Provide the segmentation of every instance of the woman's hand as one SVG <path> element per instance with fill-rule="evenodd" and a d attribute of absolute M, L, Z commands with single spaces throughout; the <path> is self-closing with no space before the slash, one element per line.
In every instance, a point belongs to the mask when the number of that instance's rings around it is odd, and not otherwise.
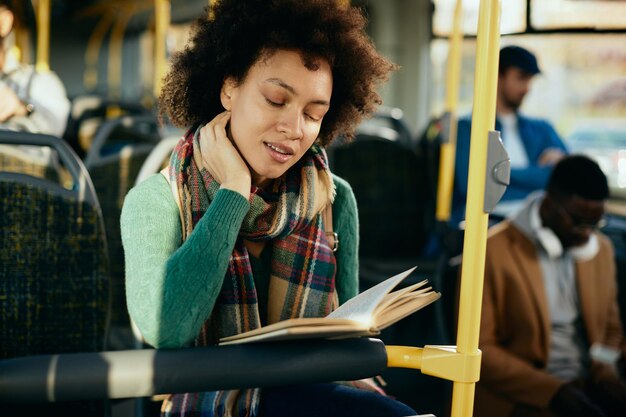
<path fill-rule="evenodd" d="M 199 141 L 202 160 L 202 164 L 219 184 L 224 188 L 238 192 L 247 199 L 249 198 L 251 183 L 251 173 L 245 162 L 238 151 L 227 136 L 226 127 L 230 118 L 230 112 L 226 111 L 216 116 L 213 120 L 201 128 Z"/>

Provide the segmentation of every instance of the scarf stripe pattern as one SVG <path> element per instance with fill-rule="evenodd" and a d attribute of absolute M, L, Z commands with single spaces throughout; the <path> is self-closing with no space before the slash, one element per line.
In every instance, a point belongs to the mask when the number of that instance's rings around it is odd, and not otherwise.
<path fill-rule="evenodd" d="M 242 240 L 263 241 L 272 246 L 271 269 L 267 305 L 267 323 L 298 317 L 320 317 L 328 314 L 337 307 L 338 301 L 335 289 L 336 260 L 324 233 L 320 208 L 332 202 L 334 189 L 325 151 L 314 144 L 282 177 L 274 181 L 271 191 L 252 186 L 250 198 L 250 209 L 245 217 L 232 253 L 221 290 L 213 310 L 196 340 L 196 345 L 203 346 L 214 344 L 221 338 L 255 329 L 261 326 L 256 289 L 248 251 Z M 169 172 L 171 183 L 175 184 L 180 205 L 183 240 L 187 238 L 204 214 L 219 189 L 219 184 L 200 163 L 199 128 L 188 132 L 178 144 L 171 156 Z M 164 402 L 162 411 L 165 416 L 254 417 L 260 397 L 260 389 L 236 390 L 172 395 Z"/>

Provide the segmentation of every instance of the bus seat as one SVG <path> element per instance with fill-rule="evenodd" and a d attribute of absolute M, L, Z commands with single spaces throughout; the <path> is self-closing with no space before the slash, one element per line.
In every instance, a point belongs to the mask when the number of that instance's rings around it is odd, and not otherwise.
<path fill-rule="evenodd" d="M 110 341 L 112 349 L 121 349 L 132 348 L 135 344 L 131 329 L 126 306 L 124 260 L 119 220 L 124 199 L 127 193 L 135 183 L 138 172 L 148 155 L 160 140 L 160 131 L 156 119 L 152 116 L 123 116 L 119 118 L 107 121 L 101 126 L 85 159 L 85 165 L 91 177 L 102 208 L 107 236 L 107 241 L 111 262 L 112 298 L 111 336 Z"/>
<path fill-rule="evenodd" d="M 430 197 L 424 163 L 412 147 L 397 141 L 370 135 L 358 134 L 353 142 L 334 145 L 329 153 L 332 171 L 350 183 L 357 201 L 359 216 L 360 240 L 359 258 L 360 284 L 362 291 L 398 272 L 417 265 L 418 269 L 402 284 L 409 285 L 427 277 L 435 290 L 442 291 L 442 258 L 423 258 L 421 254 L 432 223 L 429 218 L 428 206 Z M 438 302 L 382 331 L 381 338 L 385 344 L 396 345 L 423 346 L 427 344 L 452 344 L 447 330 L 444 308 Z M 409 376 L 401 369 L 387 369 L 383 375 L 388 384 L 387 391 L 413 408 L 434 410 L 445 402 L 444 397 L 449 389 L 447 381 L 423 375 Z"/>
<path fill-rule="evenodd" d="M 336 147 L 330 162 L 332 171 L 350 183 L 356 197 L 359 211 L 360 235 L 360 257 L 394 259 L 419 256 L 424 242 L 425 235 L 423 186 L 425 181 L 422 163 L 414 151 L 400 143 L 372 136 L 358 135 L 352 143 Z"/>
<path fill-rule="evenodd" d="M 433 197 L 433 213 L 435 201 L 434 197 L 436 194 L 438 186 L 439 165 L 440 159 L 440 148 L 442 141 L 443 127 L 441 118 L 435 117 L 430 120 L 427 126 L 419 137 L 417 143 L 417 151 L 423 158 L 427 179 L 428 189 Z"/>
<path fill-rule="evenodd" d="M 127 101 L 113 100 L 107 98 L 96 94 L 87 94 L 74 97 L 71 100 L 71 108 L 66 129 L 63 136 L 68 142 L 79 156 L 83 157 L 89 150 L 93 139 L 98 129 L 106 121 L 124 115 L 149 115 L 151 112 L 139 103 Z"/>
<path fill-rule="evenodd" d="M 53 149 L 41 146 L 32 147 L 24 146 L 0 145 L 0 171 L 5 172 L 11 172 L 24 174 L 39 178 L 47 179 L 53 182 L 61 182 L 61 177 L 66 177 L 62 174 L 62 170 L 58 163 L 58 157 Z"/>
<path fill-rule="evenodd" d="M 409 147 L 413 146 L 413 136 L 407 123 L 404 117 L 404 113 L 401 108 L 393 107 L 380 106 L 374 114 L 369 118 L 363 121 L 357 128 L 357 139 L 363 135 L 377 135 L 402 144 Z"/>
<path fill-rule="evenodd" d="M 171 136 L 161 140 L 151 152 L 146 159 L 140 170 L 136 180 L 136 184 L 141 182 L 153 174 L 158 172 L 169 164 L 170 156 L 175 146 L 180 140 L 180 136 Z"/>
<path fill-rule="evenodd" d="M 103 349 L 106 336 L 110 295 L 108 272 L 108 257 L 99 203 L 87 172 L 77 156 L 63 140 L 52 136 L 18 132 L 0 131 L 0 144 L 7 145 L 45 146 L 55 150 L 73 182 L 70 189 L 47 179 L 23 173 L 0 171 L 0 237 L 0 358 L 4 359 L 34 355 L 80 352 L 95 352 Z M 14 409 L 5 404 L 0 404 L 0 415 L 27 415 L 100 416 L 104 411 L 104 404 L 88 402 L 51 407 L 33 408 L 20 406 Z"/>

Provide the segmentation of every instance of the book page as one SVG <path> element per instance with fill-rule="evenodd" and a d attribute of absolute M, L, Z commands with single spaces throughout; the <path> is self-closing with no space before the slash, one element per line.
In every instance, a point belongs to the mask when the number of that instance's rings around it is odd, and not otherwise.
<path fill-rule="evenodd" d="M 290 319 L 244 333 L 220 339 L 219 345 L 241 344 L 246 343 L 262 341 L 314 338 L 340 338 L 364 336 L 373 336 L 379 334 L 378 330 L 369 327 L 352 321 L 339 319 L 331 320 L 324 318 L 300 318 L 298 319 Z"/>
<path fill-rule="evenodd" d="M 385 310 L 378 313 L 373 324 L 378 330 L 382 330 L 422 308 L 430 304 L 440 298 L 441 294 L 433 291 L 423 292 L 426 288 L 415 293 L 411 293 L 399 298 Z"/>
<path fill-rule="evenodd" d="M 350 320 L 334 320 L 330 324 L 326 318 L 320 317 L 322 318 L 295 318 L 281 321 L 243 333 L 223 338 L 219 341 L 227 341 L 252 337 L 262 334 L 269 333 L 285 329 L 301 327 L 312 329 L 319 326 L 351 326 L 355 328 L 356 324 Z"/>
<path fill-rule="evenodd" d="M 394 304 L 398 301 L 397 300 L 403 297 L 413 297 L 417 294 L 425 293 L 433 289 L 430 287 L 426 287 L 418 291 L 422 287 L 428 283 L 427 279 L 420 282 L 398 290 L 389 293 L 385 295 L 384 299 L 379 303 L 374 312 L 374 316 L 377 316 L 381 311 L 385 311 L 389 305 Z"/>
<path fill-rule="evenodd" d="M 414 271 L 418 267 L 413 268 L 387 279 L 349 300 L 327 316 L 327 318 L 338 319 L 347 319 L 366 324 L 371 327 L 375 321 L 374 316 L 377 307 L 385 298 L 388 293 L 404 279 Z"/>
<path fill-rule="evenodd" d="M 312 338 L 338 338 L 362 336 L 373 336 L 379 334 L 380 329 L 375 326 L 382 320 L 375 317 L 381 306 L 383 315 L 382 322 L 386 323 L 396 317 L 401 318 L 420 308 L 421 304 L 426 305 L 426 301 L 414 302 L 416 295 L 431 290 L 429 288 L 418 289 L 425 284 L 426 280 L 389 294 L 399 283 L 414 271 L 417 267 L 413 267 L 380 283 L 349 300 L 328 316 L 321 318 L 295 318 L 282 321 L 243 333 L 220 339 L 220 345 L 276 340 Z M 403 307 L 410 306 L 410 311 Z M 395 313 L 388 312 L 396 309 Z"/>

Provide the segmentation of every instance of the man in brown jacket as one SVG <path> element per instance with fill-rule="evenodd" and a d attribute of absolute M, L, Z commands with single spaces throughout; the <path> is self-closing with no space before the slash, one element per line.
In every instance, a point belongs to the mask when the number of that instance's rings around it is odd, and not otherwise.
<path fill-rule="evenodd" d="M 552 172 L 546 192 L 529 196 L 526 206 L 511 218 L 490 229 L 487 247 L 480 343 L 482 354 L 481 380 L 476 386 L 474 417 L 534 416 L 592 417 L 611 416 L 626 416 L 626 386 L 623 379 L 624 336 L 619 317 L 613 249 L 608 239 L 597 231 L 602 222 L 608 191 L 606 178 L 596 163 L 583 156 L 570 156 L 560 161 Z"/>

